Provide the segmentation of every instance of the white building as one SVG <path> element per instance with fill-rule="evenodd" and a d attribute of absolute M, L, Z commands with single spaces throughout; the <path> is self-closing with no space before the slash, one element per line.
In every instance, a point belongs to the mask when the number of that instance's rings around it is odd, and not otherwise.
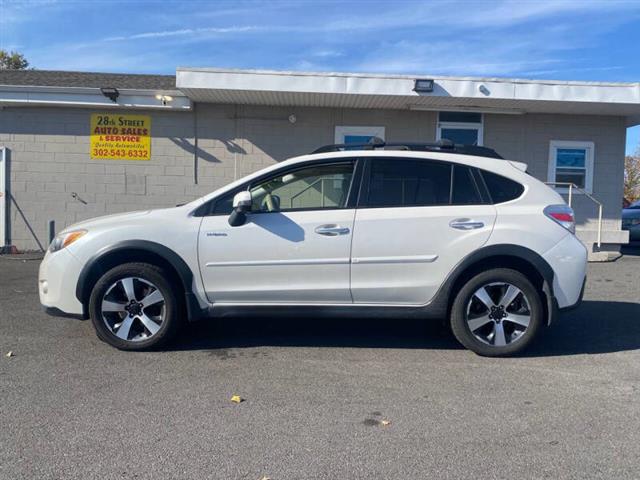
<path fill-rule="evenodd" d="M 58 231 L 65 225 L 90 217 L 134 209 L 171 206 L 195 198 L 255 170 L 291 156 L 307 153 L 324 144 L 363 141 L 374 135 L 390 142 L 429 142 L 444 138 L 491 147 L 504 157 L 528 163 L 530 173 L 544 181 L 576 184 L 581 189 L 572 189 L 571 202 L 577 213 L 579 235 L 594 251 L 599 237 L 602 250 L 616 250 L 628 237 L 620 228 L 626 127 L 640 123 L 640 84 L 543 81 L 509 79 L 393 76 L 387 75 L 254 71 L 178 68 L 176 76 L 128 75 L 41 71 L 0 71 L 0 146 L 5 148 L 5 157 L 0 173 L 0 192 L 6 176 L 6 195 L 0 199 L 0 224 L 5 225 L 0 244 L 12 244 L 21 249 L 46 248 L 50 221 Z M 91 134 L 97 117 L 142 115 L 149 134 L 138 146 L 145 159 L 124 159 L 117 148 L 101 159 Z M 600 223 L 598 201 L 603 205 Z"/>

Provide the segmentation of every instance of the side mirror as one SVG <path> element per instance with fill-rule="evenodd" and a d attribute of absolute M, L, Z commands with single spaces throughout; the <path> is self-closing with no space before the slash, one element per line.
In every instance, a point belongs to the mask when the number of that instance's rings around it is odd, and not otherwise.
<path fill-rule="evenodd" d="M 250 211 L 252 206 L 252 197 L 250 191 L 241 191 L 234 196 L 233 203 L 233 210 L 228 219 L 229 225 L 233 227 L 240 226 L 246 223 L 246 213 Z"/>

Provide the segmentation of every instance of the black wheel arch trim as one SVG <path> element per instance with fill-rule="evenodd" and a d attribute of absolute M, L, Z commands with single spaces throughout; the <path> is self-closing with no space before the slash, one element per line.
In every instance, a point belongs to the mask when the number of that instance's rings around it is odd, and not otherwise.
<path fill-rule="evenodd" d="M 76 289 L 76 297 L 83 305 L 85 319 L 88 315 L 87 305 L 92 286 L 88 281 L 96 270 L 101 275 L 106 273 L 99 265 L 100 260 L 115 253 L 125 253 L 132 250 L 145 251 L 160 257 L 168 263 L 177 273 L 185 293 L 185 303 L 189 320 L 194 320 L 200 318 L 206 310 L 201 307 L 193 290 L 194 273 L 181 256 L 169 248 L 158 243 L 146 240 L 126 240 L 104 247 L 94 254 L 85 264 L 78 278 Z"/>
<path fill-rule="evenodd" d="M 546 297 L 546 303 L 549 325 L 555 317 L 558 310 L 553 288 L 554 271 L 545 259 L 533 250 L 522 246 L 510 244 L 497 244 L 480 248 L 467 256 L 454 268 L 427 307 L 429 316 L 440 317 L 446 317 L 454 292 L 452 290 L 455 284 L 468 269 L 480 261 L 494 257 L 502 257 L 507 256 L 520 258 L 530 264 L 539 272 L 543 279 L 542 290 Z"/>

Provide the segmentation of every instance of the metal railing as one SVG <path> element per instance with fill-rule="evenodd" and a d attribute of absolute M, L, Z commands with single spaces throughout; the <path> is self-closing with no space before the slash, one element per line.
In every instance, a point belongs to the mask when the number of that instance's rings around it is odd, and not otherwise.
<path fill-rule="evenodd" d="M 603 204 L 583 189 L 572 183 L 568 182 L 545 182 L 545 184 L 556 187 L 568 187 L 568 193 L 567 191 L 568 198 L 567 202 L 570 207 L 572 207 L 573 193 L 573 189 L 578 191 L 588 198 L 598 206 L 598 218 L 597 241 L 597 245 L 599 249 L 601 247 L 602 227 Z M 559 192 L 561 194 L 566 192 Z"/>
<path fill-rule="evenodd" d="M 290 208 L 293 208 L 293 204 L 294 200 L 312 188 L 314 188 L 319 182 L 320 186 L 321 201 L 322 201 L 321 207 L 323 208 L 325 207 L 324 184 L 324 180 L 331 180 L 328 178 L 319 178 L 314 181 L 302 190 L 299 192 L 291 196 L 290 201 Z"/>
<path fill-rule="evenodd" d="M 309 190 L 316 187 L 316 185 L 320 184 L 321 206 L 324 209 L 326 205 L 325 186 L 325 181 L 345 181 L 345 178 L 339 175 L 332 176 L 334 177 L 326 176 L 317 179 L 311 183 L 307 185 L 304 189 L 297 193 L 293 195 L 290 199 L 290 208 L 293 208 L 293 203 L 295 199 L 296 199 Z M 342 191 L 342 195 L 346 195 L 346 191 Z"/>

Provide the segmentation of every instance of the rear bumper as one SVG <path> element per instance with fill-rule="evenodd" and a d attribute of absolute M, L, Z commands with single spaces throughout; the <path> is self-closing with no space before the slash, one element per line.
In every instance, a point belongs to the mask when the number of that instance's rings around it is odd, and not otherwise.
<path fill-rule="evenodd" d="M 640 226 L 634 226 L 625 228 L 623 225 L 622 230 L 627 230 L 629 233 L 629 240 L 632 241 L 640 241 Z"/>
<path fill-rule="evenodd" d="M 587 268 L 587 251 L 584 245 L 573 234 L 568 234 L 552 248 L 542 256 L 551 267 L 554 273 L 552 292 L 556 299 L 559 309 L 571 308 L 579 304 L 583 294 Z"/>
<path fill-rule="evenodd" d="M 585 276 L 579 296 L 578 300 L 573 304 L 560 308 L 559 309 L 560 312 L 565 312 L 573 310 L 579 307 L 581 304 L 583 300 L 584 293 L 586 285 L 587 277 Z"/>
<path fill-rule="evenodd" d="M 578 300 L 574 304 L 570 305 L 560 308 L 558 305 L 558 300 L 547 287 L 544 291 L 547 296 L 547 309 L 548 313 L 547 324 L 550 325 L 556 322 L 563 313 L 573 310 L 577 308 L 581 305 L 584 293 L 586 282 L 586 278 L 585 276 Z"/>

